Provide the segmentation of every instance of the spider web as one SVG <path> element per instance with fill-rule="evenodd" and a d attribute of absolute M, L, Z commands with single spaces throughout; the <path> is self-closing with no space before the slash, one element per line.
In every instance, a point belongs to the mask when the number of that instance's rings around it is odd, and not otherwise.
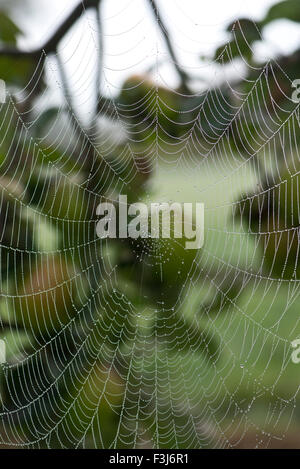
<path fill-rule="evenodd" d="M 291 80 L 274 60 L 255 68 L 241 52 L 238 62 L 232 55 L 233 44 L 239 47 L 235 31 L 241 31 L 247 44 L 247 34 L 238 22 L 233 26 L 233 37 L 216 61 L 204 64 L 213 80 L 199 91 L 169 88 L 163 67 L 173 65 L 160 34 L 147 36 L 147 14 L 142 10 L 138 24 L 124 26 L 121 16 L 129 5 L 123 5 L 114 16 L 105 17 L 99 46 L 99 18 L 88 14 L 82 16 L 78 33 L 71 31 L 57 53 L 47 57 L 43 54 L 27 87 L 8 97 L 1 109 L 1 164 L 1 317 L 8 358 L 1 371 L 2 400 L 0 441 L 1 447 L 126 448 L 201 448 L 270 447 L 283 443 L 300 426 L 297 405 L 299 385 L 291 355 L 291 343 L 299 334 L 298 303 L 299 291 L 298 253 L 299 249 L 299 105 L 291 100 Z M 127 194 L 129 202 L 205 202 L 205 241 L 202 250 L 186 252 L 180 242 L 174 239 L 100 240 L 96 235 L 96 206 L 104 200 L 118 204 L 118 194 Z M 105 42 L 112 40 L 119 44 L 120 57 L 136 47 L 126 47 L 127 31 L 136 31 L 136 37 L 148 44 L 134 64 L 126 64 L 123 69 L 106 67 Z M 46 71 L 52 94 L 47 87 L 33 108 L 22 110 L 26 95 L 35 92 L 38 75 Z M 40 125 L 46 108 L 51 108 L 58 91 L 61 99 L 50 125 Z M 129 76 L 138 63 L 152 63 L 147 74 L 136 75 L 121 85 L 118 76 Z M 105 34 L 105 26 L 111 21 L 120 21 L 120 33 L 114 37 Z M 103 74 L 98 77 L 96 94 L 90 81 L 98 72 L 95 54 L 103 61 Z M 66 69 L 81 48 L 80 66 L 69 77 Z M 101 88 L 97 116 L 91 119 L 89 105 Z"/>

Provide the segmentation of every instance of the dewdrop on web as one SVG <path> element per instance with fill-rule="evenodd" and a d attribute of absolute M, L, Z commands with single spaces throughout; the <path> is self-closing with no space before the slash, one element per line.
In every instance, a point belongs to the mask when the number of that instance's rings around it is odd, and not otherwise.
<path fill-rule="evenodd" d="M 97 222 L 96 229 L 97 236 L 102 239 L 109 238 L 150 238 L 157 239 L 161 237 L 165 239 L 171 238 L 171 214 L 173 214 L 174 230 L 174 238 L 181 239 L 186 238 L 185 249 L 200 249 L 204 243 L 204 203 L 179 203 L 175 202 L 171 203 L 151 203 L 150 207 L 143 203 L 134 203 L 127 206 L 127 195 L 119 195 L 119 218 L 117 223 L 117 216 L 115 204 L 108 202 L 104 202 L 99 204 L 96 211 L 97 215 L 103 217 Z M 119 226 L 119 230 L 117 234 L 117 224 Z"/>

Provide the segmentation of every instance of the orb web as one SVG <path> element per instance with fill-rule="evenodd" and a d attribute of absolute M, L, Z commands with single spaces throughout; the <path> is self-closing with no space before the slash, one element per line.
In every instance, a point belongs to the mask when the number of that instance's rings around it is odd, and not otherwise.
<path fill-rule="evenodd" d="M 298 306 L 299 286 L 299 105 L 291 100 L 292 81 L 274 59 L 255 67 L 241 51 L 236 60 L 241 34 L 250 49 L 242 23 L 233 23 L 232 40 L 222 49 L 217 59 L 192 70 L 194 78 L 208 68 L 210 86 L 181 81 L 191 73 L 187 66 L 180 66 L 167 50 L 158 15 L 151 20 L 146 6 L 140 10 L 137 23 L 125 24 L 121 21 L 130 4 L 119 6 L 111 16 L 106 10 L 103 18 L 85 10 L 78 25 L 65 38 L 56 53 L 42 53 L 26 88 L 8 96 L 1 108 L 1 337 L 6 342 L 7 358 L 1 369 L 1 418 L 0 443 L 1 447 L 60 448 L 202 448 L 269 447 L 282 441 L 297 424 L 298 379 L 291 358 L 291 343 L 299 334 Z M 96 206 L 106 200 L 118 206 L 118 194 L 126 194 L 129 202 L 201 202 L 205 204 L 205 243 L 200 250 L 187 251 L 180 240 L 148 237 L 136 239 L 99 239 L 96 234 Z M 39 75 L 47 74 L 45 90 L 28 109 L 28 96 L 37 92 Z M 178 84 L 171 89 L 167 80 L 166 66 L 174 68 Z M 115 42 L 118 53 L 108 55 L 104 46 L 110 41 Z M 119 34 L 109 34 L 109 22 L 120 22 Z M 136 52 L 134 64 L 127 57 L 141 42 L 146 44 Z M 137 65 L 142 65 L 145 73 L 135 74 Z M 135 43 L 126 40 L 134 30 Z M 156 21 L 155 35 L 148 26 Z M 90 109 L 96 97 L 97 110 Z M 75 56 L 77 67 L 69 66 Z M 57 107 L 51 103 L 59 95 Z M 171 11 L 165 23 L 173 20 Z"/>

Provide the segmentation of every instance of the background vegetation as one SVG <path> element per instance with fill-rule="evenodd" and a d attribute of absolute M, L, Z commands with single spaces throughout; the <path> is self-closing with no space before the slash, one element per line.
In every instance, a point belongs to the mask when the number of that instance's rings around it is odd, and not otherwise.
<path fill-rule="evenodd" d="M 160 86 L 153 91 L 153 80 L 150 76 L 129 76 L 115 99 L 102 96 L 98 87 L 96 112 L 88 126 L 81 122 L 61 62 L 57 58 L 65 99 L 64 108 L 49 107 L 36 115 L 36 107 L 47 87 L 47 57 L 56 53 L 61 39 L 84 12 L 83 7 L 95 9 L 101 29 L 101 1 L 82 1 L 41 49 L 23 53 L 17 47 L 21 31 L 13 12 L 0 12 L 0 76 L 7 84 L 9 97 L 0 109 L 1 284 L 0 335 L 7 343 L 7 363 L 1 371 L 1 399 L 0 442 L 3 447 L 18 445 L 37 447 L 168 447 L 259 447 L 300 446 L 297 395 L 299 380 L 295 365 L 288 365 L 290 341 L 299 334 L 297 292 L 299 238 L 288 234 L 299 227 L 298 138 L 289 143 L 290 155 L 280 149 L 280 140 L 275 138 L 273 155 L 256 151 L 278 131 L 278 127 L 298 106 L 291 101 L 291 80 L 300 77 L 300 49 L 289 56 L 278 56 L 270 69 L 257 62 L 253 49 L 270 23 L 282 18 L 300 23 L 300 2 L 287 0 L 274 5 L 257 26 L 247 17 L 228 25 L 229 42 L 216 50 L 214 59 L 223 67 L 235 60 L 247 61 L 247 75 L 241 80 L 234 79 L 234 90 L 225 82 L 210 92 L 226 117 L 232 113 L 238 91 L 261 114 L 257 119 L 245 112 L 237 123 L 232 125 L 217 115 L 205 93 L 193 93 L 189 76 L 178 63 L 176 51 L 156 4 L 149 1 L 181 83 L 176 91 Z M 115 199 L 126 188 L 129 203 L 152 198 L 196 201 L 200 194 L 193 188 L 206 187 L 200 197 L 209 212 L 206 224 L 210 228 L 203 252 L 184 251 L 184 242 L 117 240 L 108 246 L 95 239 L 96 207 L 100 201 Z M 201 172 L 193 170 L 193 156 L 189 150 L 191 172 L 169 172 L 171 142 L 184 142 L 202 106 L 201 134 L 193 155 L 197 158 L 202 145 L 218 137 L 224 141 L 224 159 L 213 158 L 204 164 Z M 126 130 L 126 138 L 103 151 L 106 133 L 99 129 L 98 115 Z M 158 148 L 166 163 L 156 168 L 149 148 Z M 268 73 L 253 93 L 253 84 L 266 69 Z M 251 155 L 255 155 L 242 171 L 233 170 Z M 269 134 L 261 135 L 261 121 L 267 122 Z M 68 131 L 63 140 L 59 135 L 59 126 Z M 44 137 L 54 122 L 58 122 L 53 132 Z"/>

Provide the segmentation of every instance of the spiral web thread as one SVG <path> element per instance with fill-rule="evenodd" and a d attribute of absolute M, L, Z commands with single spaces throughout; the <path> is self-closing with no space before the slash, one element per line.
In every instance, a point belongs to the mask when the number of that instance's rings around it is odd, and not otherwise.
<path fill-rule="evenodd" d="M 92 100 L 94 91 L 87 84 L 87 78 L 98 73 L 92 52 L 100 54 L 96 17 L 84 14 L 81 20 L 81 36 L 73 32 L 64 40 L 59 55 L 53 54 L 40 65 L 28 86 L 34 94 L 36 76 L 46 67 L 49 84 L 61 93 L 61 107 L 42 137 L 35 132 L 45 105 L 22 113 L 22 101 L 27 89 L 10 96 L 2 106 L 1 145 L 11 157 L 2 158 L 1 234 L 11 222 L 15 239 L 25 239 L 22 249 L 2 243 L 1 258 L 14 264 L 14 276 L 2 269 L 1 288 L 1 319 L 8 324 L 1 336 L 6 342 L 8 358 L 1 371 L 2 388 L 6 390 L 1 411 L 0 445 L 4 447 L 147 448 L 269 447 L 286 439 L 289 432 L 297 427 L 298 379 L 291 358 L 291 343 L 299 334 L 297 301 L 299 296 L 298 259 L 299 195 L 299 105 L 291 101 L 291 80 L 274 60 L 256 69 L 241 56 L 242 67 L 232 60 L 230 43 L 226 46 L 216 62 L 205 65 L 215 73 L 213 87 L 190 95 L 177 89 L 169 93 L 185 99 L 185 108 L 178 110 L 163 101 L 159 89 L 166 84 L 160 72 L 160 58 L 172 64 L 164 49 L 161 34 L 151 38 L 151 52 L 156 64 L 151 73 L 152 81 L 141 74 L 128 94 L 147 81 L 148 90 L 145 96 L 128 104 L 115 102 L 111 111 L 114 124 L 112 136 L 101 119 L 107 100 L 101 99 L 97 117 L 83 128 L 73 113 L 71 94 L 67 95 L 63 70 L 79 48 L 84 35 L 86 53 L 73 77 L 72 95 L 75 103 Z M 133 283 L 138 292 L 133 299 L 124 279 L 120 280 L 119 258 L 110 240 L 99 240 L 96 235 L 96 205 L 103 200 L 116 201 L 119 194 L 135 191 L 135 181 L 138 176 L 147 182 L 144 196 L 137 199 L 149 201 L 196 201 L 205 203 L 205 243 L 185 270 L 186 257 L 171 240 L 159 239 L 155 243 L 145 239 L 131 245 L 135 261 L 163 276 L 171 258 L 178 258 L 178 270 L 173 272 L 172 294 L 176 291 L 173 302 L 159 295 L 153 300 L 146 294 L 143 274 Z M 138 25 L 122 27 L 116 39 L 105 35 L 105 25 L 110 21 L 122 21 L 123 7 L 118 14 L 104 21 L 103 40 L 119 40 L 123 51 L 128 30 L 142 32 L 146 13 L 142 11 Z M 117 96 L 121 90 L 107 78 L 104 49 L 101 88 L 107 97 Z M 185 129 L 184 133 L 173 136 L 166 127 L 170 119 L 166 109 L 179 118 L 173 125 Z M 285 253 L 270 263 L 265 263 L 271 243 Z M 76 205 L 76 223 L 69 210 L 52 209 L 66 203 L 69 197 Z M 226 79 L 227 69 L 236 66 L 238 80 Z M 36 174 L 31 199 L 26 192 L 32 174 Z M 248 226 L 236 215 L 244 212 L 248 202 Z M 46 88 L 42 102 L 51 108 L 51 96 Z M 80 172 L 88 157 L 92 162 L 85 177 Z M 54 329 L 45 320 L 54 308 L 55 312 Z M 251 228 L 255 210 L 257 214 L 257 232 Z M 147 105 L 150 113 L 145 121 L 141 110 Z M 65 189 L 53 193 L 48 177 L 55 186 Z M 287 184 L 291 184 L 298 197 L 292 197 Z M 204 353 L 211 350 L 212 341 L 217 344 L 215 352 Z M 82 192 L 90 204 L 82 205 Z M 154 124 L 154 133 L 144 131 Z M 177 319 L 168 327 L 171 316 Z M 289 253 L 293 253 L 292 269 Z"/>

